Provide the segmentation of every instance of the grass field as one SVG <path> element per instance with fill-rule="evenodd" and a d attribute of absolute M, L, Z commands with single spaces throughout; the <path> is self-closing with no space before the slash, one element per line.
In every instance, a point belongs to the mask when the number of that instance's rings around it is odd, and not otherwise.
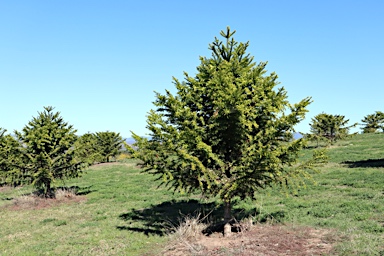
<path fill-rule="evenodd" d="M 121 163 L 98 165 L 92 167 L 80 178 L 68 181 L 58 186 L 71 187 L 77 191 L 78 196 L 69 196 L 59 200 L 50 200 L 43 203 L 26 195 L 32 192 L 32 187 L 14 188 L 0 188 L 0 255 L 127 255 L 160 254 L 169 239 L 167 235 L 168 228 L 176 224 L 181 216 L 200 212 L 204 215 L 213 209 L 210 219 L 215 221 L 221 213 L 217 201 L 206 201 L 196 196 L 188 197 L 179 195 L 158 187 L 158 183 L 153 181 L 153 177 L 143 173 L 137 168 L 135 160 L 128 160 Z M 331 229 L 335 245 L 332 255 L 384 255 L 384 134 L 361 134 L 332 146 L 329 150 L 329 163 L 321 168 L 321 172 L 313 175 L 318 184 L 311 185 L 292 196 L 282 195 L 271 189 L 260 192 L 256 200 L 237 201 L 234 209 L 237 217 L 250 216 L 259 223 L 280 223 L 292 225 Z M 309 154 L 310 148 L 302 154 Z"/>

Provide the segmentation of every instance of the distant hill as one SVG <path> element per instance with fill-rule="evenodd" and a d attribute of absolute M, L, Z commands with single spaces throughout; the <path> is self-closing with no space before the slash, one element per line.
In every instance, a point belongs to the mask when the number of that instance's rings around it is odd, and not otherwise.
<path fill-rule="evenodd" d="M 135 143 L 135 140 L 132 138 L 126 138 L 125 141 L 127 144 L 131 145 Z"/>
<path fill-rule="evenodd" d="M 125 140 L 127 144 L 131 145 L 135 143 L 135 139 L 130 137 L 131 138 L 126 138 Z M 150 139 L 152 137 L 146 136 L 141 136 L 144 138 Z"/>
<path fill-rule="evenodd" d="M 293 137 L 295 140 L 298 139 L 302 138 L 304 136 L 302 134 L 298 132 L 294 132 Z"/>

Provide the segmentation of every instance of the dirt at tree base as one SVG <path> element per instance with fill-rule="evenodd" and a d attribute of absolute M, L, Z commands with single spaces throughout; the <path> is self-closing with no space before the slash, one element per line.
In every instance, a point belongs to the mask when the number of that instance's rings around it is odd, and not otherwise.
<path fill-rule="evenodd" d="M 223 255 L 250 256 L 271 256 L 282 255 L 286 256 L 290 255 L 301 256 L 330 254 L 333 248 L 336 236 L 334 231 L 323 229 L 317 229 L 306 227 L 296 227 L 280 225 L 275 225 L 259 224 L 251 227 L 249 230 L 237 233 L 233 233 L 231 237 L 226 238 L 220 233 L 215 233 L 209 236 L 202 235 L 193 241 L 188 241 L 181 239 L 177 241 L 172 241 L 170 245 L 162 252 L 162 255 L 169 256 L 196 255 L 213 256 Z"/>
<path fill-rule="evenodd" d="M 38 210 L 46 208 L 50 208 L 56 206 L 64 204 L 71 204 L 84 202 L 87 200 L 85 196 L 63 197 L 65 198 L 56 199 L 46 198 L 41 198 L 34 196 L 33 196 L 24 197 L 27 199 L 14 201 L 13 204 L 9 204 L 2 207 L 15 211 L 30 210 Z"/>

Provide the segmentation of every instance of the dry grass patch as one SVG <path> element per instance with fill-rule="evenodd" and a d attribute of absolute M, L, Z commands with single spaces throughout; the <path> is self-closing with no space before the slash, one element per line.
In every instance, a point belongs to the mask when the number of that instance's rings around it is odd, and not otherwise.
<path fill-rule="evenodd" d="M 98 163 L 91 166 L 92 169 L 104 169 L 108 168 L 112 166 L 120 166 L 133 167 L 137 167 L 137 163 L 135 162 L 107 162 L 103 163 Z"/>
<path fill-rule="evenodd" d="M 15 198 L 12 201 L 14 206 L 18 208 L 31 208 L 35 207 L 39 204 L 40 198 L 37 197 L 33 195 L 22 195 L 22 196 Z"/>
<path fill-rule="evenodd" d="M 334 231 L 325 229 L 317 229 L 306 227 L 292 227 L 281 225 L 258 224 L 250 226 L 249 223 L 242 231 L 235 233 L 230 237 L 223 237 L 222 233 L 214 233 L 208 236 L 204 236 L 201 232 L 200 223 L 195 219 L 187 219 L 171 237 L 171 241 L 162 253 L 166 256 L 197 255 L 211 256 L 216 255 L 234 255 L 238 256 L 253 255 L 263 256 L 286 255 L 294 255 L 299 256 L 332 254 L 333 244 L 339 240 Z"/>
<path fill-rule="evenodd" d="M 77 195 L 76 196 L 76 191 L 73 189 L 57 189 L 55 192 L 55 196 L 56 200 L 62 201 L 65 200 L 70 199 L 74 199 Z"/>
<path fill-rule="evenodd" d="M 12 200 L 12 204 L 4 206 L 12 210 L 27 210 L 31 209 L 34 210 L 52 207 L 57 205 L 82 202 L 86 200 L 86 196 L 80 196 L 76 195 L 74 191 L 69 189 L 70 190 L 62 189 L 58 189 L 55 194 L 56 198 L 52 199 L 53 198 L 43 198 L 33 194 L 28 195 L 24 195 L 17 197 Z"/>
<path fill-rule="evenodd" d="M 2 192 L 6 192 L 11 190 L 14 189 L 10 186 L 0 186 L 0 194 Z"/>
<path fill-rule="evenodd" d="M 183 253 L 188 252 L 195 254 L 204 249 L 198 242 L 203 236 L 203 231 L 209 226 L 203 222 L 204 218 L 200 218 L 200 213 L 195 216 L 184 216 L 183 218 L 179 219 L 179 223 L 177 225 L 169 224 L 169 231 L 170 241 L 171 241 L 164 251 L 164 255 L 183 255 Z M 168 251 L 172 254 L 167 254 Z"/>

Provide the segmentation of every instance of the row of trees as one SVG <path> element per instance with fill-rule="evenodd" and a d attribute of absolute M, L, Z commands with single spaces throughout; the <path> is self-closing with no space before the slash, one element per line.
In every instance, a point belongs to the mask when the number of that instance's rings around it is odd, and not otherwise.
<path fill-rule="evenodd" d="M 78 137 L 73 126 L 64 121 L 59 112 L 54 112 L 52 107 L 45 107 L 43 112 L 39 112 L 37 117 L 35 117 L 20 131 L 15 131 L 14 135 L 6 134 L 6 130 L 0 128 L 0 185 L 8 184 L 14 186 L 26 184 L 33 184 L 37 189 L 41 190 L 46 197 L 52 196 L 52 185 L 57 181 L 79 176 L 86 167 L 96 162 L 107 162 L 117 154 L 122 144 L 122 138 L 118 133 L 110 132 L 99 132 L 94 134 L 88 133 Z"/>
<path fill-rule="evenodd" d="M 338 140 L 343 139 L 350 135 L 350 129 L 355 127 L 359 124 L 357 123 L 348 126 L 349 119 L 347 119 L 342 115 L 334 115 L 323 113 L 321 113 L 312 118 L 310 125 L 310 133 L 306 134 L 306 138 L 319 142 L 320 141 L 326 141 L 331 144 Z M 367 115 L 361 120 L 363 127 L 362 126 L 363 133 L 374 133 L 379 131 L 384 132 L 384 112 L 377 111 L 373 114 Z"/>

